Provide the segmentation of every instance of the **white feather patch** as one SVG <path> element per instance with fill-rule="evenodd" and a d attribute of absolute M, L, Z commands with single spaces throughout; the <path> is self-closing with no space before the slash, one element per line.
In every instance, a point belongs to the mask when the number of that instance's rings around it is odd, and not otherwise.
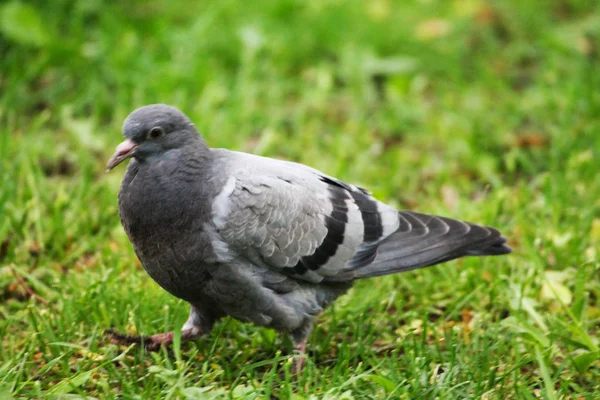
<path fill-rule="evenodd" d="M 381 218 L 382 230 L 382 236 L 381 240 L 387 237 L 396 231 L 399 227 L 399 223 L 398 210 L 385 204 L 381 202 L 377 201 L 377 208 Z"/>
<path fill-rule="evenodd" d="M 220 193 L 216 196 L 213 202 L 212 209 L 213 218 L 213 222 L 217 228 L 221 228 L 225 226 L 227 217 L 230 211 L 231 206 L 229 198 L 235 189 L 236 185 L 236 178 L 232 175 L 227 181 Z"/>

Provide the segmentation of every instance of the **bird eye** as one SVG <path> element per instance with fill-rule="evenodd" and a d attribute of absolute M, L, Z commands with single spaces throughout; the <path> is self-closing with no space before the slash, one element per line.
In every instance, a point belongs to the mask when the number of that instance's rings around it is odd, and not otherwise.
<path fill-rule="evenodd" d="M 147 137 L 150 139 L 156 139 L 164 135 L 164 129 L 161 127 L 157 126 L 150 129 L 150 130 Z"/>

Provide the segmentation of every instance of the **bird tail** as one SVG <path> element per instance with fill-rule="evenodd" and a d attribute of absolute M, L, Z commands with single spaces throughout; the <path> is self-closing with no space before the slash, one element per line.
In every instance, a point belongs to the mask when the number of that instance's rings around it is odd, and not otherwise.
<path fill-rule="evenodd" d="M 400 226 L 397 231 L 392 234 L 379 244 L 375 258 L 371 263 L 354 271 L 356 278 L 363 278 L 386 275 L 434 265 L 465 256 L 480 256 L 508 254 L 513 250 L 506 245 L 506 239 L 496 229 L 442 217 L 407 211 L 399 211 Z"/>

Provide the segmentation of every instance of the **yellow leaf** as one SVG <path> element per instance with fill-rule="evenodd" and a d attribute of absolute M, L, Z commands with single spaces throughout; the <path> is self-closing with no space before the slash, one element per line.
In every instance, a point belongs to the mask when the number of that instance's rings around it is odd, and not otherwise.
<path fill-rule="evenodd" d="M 391 11 L 390 2 L 386 0 L 373 0 L 367 3 L 367 12 L 371 19 L 375 21 L 381 21 L 387 19 Z"/>
<path fill-rule="evenodd" d="M 434 18 L 422 22 L 417 25 L 416 30 L 416 35 L 418 39 L 425 40 L 429 40 L 446 36 L 450 32 L 451 26 L 449 22 L 445 20 L 441 19 Z"/>
<path fill-rule="evenodd" d="M 541 291 L 541 299 L 552 301 L 553 300 L 557 300 L 561 302 L 566 305 L 570 305 L 572 301 L 572 293 L 566 286 L 561 283 L 557 281 L 551 281 L 549 280 L 543 283 Z"/>
<path fill-rule="evenodd" d="M 573 238 L 573 234 L 570 232 L 569 232 L 561 234 L 557 233 L 552 234 L 552 240 L 555 246 L 559 248 L 566 246 L 569 241 Z"/>

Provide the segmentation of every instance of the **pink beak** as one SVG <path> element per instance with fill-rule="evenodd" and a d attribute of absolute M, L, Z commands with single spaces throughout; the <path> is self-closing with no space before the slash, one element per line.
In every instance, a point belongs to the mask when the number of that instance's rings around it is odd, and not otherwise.
<path fill-rule="evenodd" d="M 129 139 L 126 140 L 118 145 L 115 152 L 108 162 L 106 168 L 106 172 L 111 170 L 125 160 L 131 157 L 135 154 L 135 151 L 137 148 L 139 146 Z"/>

